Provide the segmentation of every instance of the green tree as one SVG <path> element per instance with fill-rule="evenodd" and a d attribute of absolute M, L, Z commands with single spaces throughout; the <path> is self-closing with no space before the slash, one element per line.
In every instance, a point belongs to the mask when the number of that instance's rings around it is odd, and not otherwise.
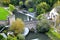
<path fill-rule="evenodd" d="M 7 40 L 17 40 L 17 37 L 8 35 L 7 38 Z"/>
<path fill-rule="evenodd" d="M 17 37 L 18 40 L 25 40 L 25 38 L 22 34 L 18 34 Z"/>
<path fill-rule="evenodd" d="M 59 0 L 42 0 L 42 2 L 46 2 L 48 4 L 52 7 L 55 2 Z"/>
<path fill-rule="evenodd" d="M 49 11 L 50 7 L 46 2 L 42 2 L 36 6 L 37 11 L 37 15 L 39 15 L 45 13 Z"/>
<path fill-rule="evenodd" d="M 38 20 L 43 20 L 41 19 L 47 18 L 43 15 L 45 14 L 41 14 L 38 16 L 37 17 Z"/>
<path fill-rule="evenodd" d="M 21 1 L 20 0 L 19 5 L 23 5 L 23 2 Z"/>
<path fill-rule="evenodd" d="M 4 6 L 8 6 L 10 4 L 10 0 L 0 0 L 0 3 Z"/>
<path fill-rule="evenodd" d="M 15 8 L 14 5 L 10 4 L 9 5 L 9 11 L 14 11 Z"/>
<path fill-rule="evenodd" d="M 22 8 L 23 2 L 24 1 L 20 1 L 19 4 L 19 8 Z"/>
<path fill-rule="evenodd" d="M 33 8 L 29 8 L 28 11 L 30 12 L 34 12 L 34 9 Z"/>
<path fill-rule="evenodd" d="M 25 1 L 25 5 L 28 7 L 26 8 L 29 8 L 34 6 L 34 3 L 31 1 L 27 0 Z"/>
<path fill-rule="evenodd" d="M 19 5 L 20 0 L 10 0 L 10 3 L 14 5 Z"/>
<path fill-rule="evenodd" d="M 34 3 L 35 4 L 37 5 L 38 4 L 43 1 L 41 0 L 32 0 Z"/>
<path fill-rule="evenodd" d="M 44 19 L 40 20 L 40 21 L 37 25 L 37 32 L 40 32 L 45 33 L 49 31 L 50 27 L 49 20 L 45 19 Z"/>
<path fill-rule="evenodd" d="M 60 6 L 60 1 L 58 1 L 52 6 L 55 7 Z"/>

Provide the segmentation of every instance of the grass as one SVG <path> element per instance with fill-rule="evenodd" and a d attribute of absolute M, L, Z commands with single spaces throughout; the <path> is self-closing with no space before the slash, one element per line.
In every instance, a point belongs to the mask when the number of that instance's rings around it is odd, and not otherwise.
<path fill-rule="evenodd" d="M 56 33 L 53 29 L 49 29 L 51 30 L 46 34 L 53 40 L 60 40 L 60 35 L 57 31 Z"/>
<path fill-rule="evenodd" d="M 5 9 L 2 7 L 0 7 L 0 20 L 7 20 L 7 16 L 9 15 L 9 12 Z"/>

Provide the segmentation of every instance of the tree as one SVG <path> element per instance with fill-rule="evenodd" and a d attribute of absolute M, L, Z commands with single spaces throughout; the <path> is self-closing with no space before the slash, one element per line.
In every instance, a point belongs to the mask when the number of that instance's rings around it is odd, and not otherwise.
<path fill-rule="evenodd" d="M 34 9 L 33 8 L 29 8 L 28 11 L 30 12 L 34 12 Z"/>
<path fill-rule="evenodd" d="M 58 1 L 52 6 L 55 7 L 60 6 L 60 1 Z"/>
<path fill-rule="evenodd" d="M 24 35 L 20 34 L 18 34 L 17 37 L 18 40 L 25 40 L 25 39 Z"/>
<path fill-rule="evenodd" d="M 15 8 L 15 6 L 11 4 L 9 4 L 9 11 L 13 12 Z"/>
<path fill-rule="evenodd" d="M 36 0 L 38 1 L 34 0 L 33 0 L 34 4 L 39 4 L 39 3 L 43 1 L 41 0 Z"/>
<path fill-rule="evenodd" d="M 34 5 L 35 4 L 31 1 L 27 0 L 25 1 L 25 5 L 29 8 L 33 7 Z"/>
<path fill-rule="evenodd" d="M 18 33 L 22 33 L 24 30 L 24 22 L 20 19 L 17 18 L 15 22 L 12 22 L 12 24 L 10 28 L 10 30 L 12 30 L 16 36 Z"/>
<path fill-rule="evenodd" d="M 51 8 L 55 2 L 59 0 L 43 0 L 41 1 L 45 2 L 50 5 Z"/>
<path fill-rule="evenodd" d="M 44 19 L 40 20 L 40 21 L 37 25 L 37 32 L 45 33 L 49 31 L 50 27 L 49 20 L 45 19 Z"/>
<path fill-rule="evenodd" d="M 48 12 L 50 7 L 46 2 L 42 2 L 36 6 L 37 10 L 37 15 L 41 15 L 40 14 Z"/>
<path fill-rule="evenodd" d="M 10 0 L 10 3 L 14 5 L 19 5 L 19 1 L 21 0 Z"/>
<path fill-rule="evenodd" d="M 4 6 L 8 6 L 10 2 L 10 0 L 0 0 L 0 3 Z"/>
<path fill-rule="evenodd" d="M 7 40 L 17 40 L 17 37 L 9 35 L 7 36 Z"/>

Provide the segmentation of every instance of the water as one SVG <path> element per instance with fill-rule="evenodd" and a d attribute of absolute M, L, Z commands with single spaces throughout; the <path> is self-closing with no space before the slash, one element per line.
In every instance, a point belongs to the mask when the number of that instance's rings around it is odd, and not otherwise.
<path fill-rule="evenodd" d="M 40 40 L 51 40 L 46 34 L 40 33 L 35 33 L 31 32 L 26 36 L 26 40 L 30 40 L 38 38 Z"/>

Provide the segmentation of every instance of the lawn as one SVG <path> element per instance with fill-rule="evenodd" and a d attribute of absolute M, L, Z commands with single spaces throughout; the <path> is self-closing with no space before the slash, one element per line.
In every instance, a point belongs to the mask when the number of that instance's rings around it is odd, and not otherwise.
<path fill-rule="evenodd" d="M 9 12 L 5 9 L 2 7 L 0 7 L 0 20 L 7 20 L 7 16 L 9 15 Z"/>

